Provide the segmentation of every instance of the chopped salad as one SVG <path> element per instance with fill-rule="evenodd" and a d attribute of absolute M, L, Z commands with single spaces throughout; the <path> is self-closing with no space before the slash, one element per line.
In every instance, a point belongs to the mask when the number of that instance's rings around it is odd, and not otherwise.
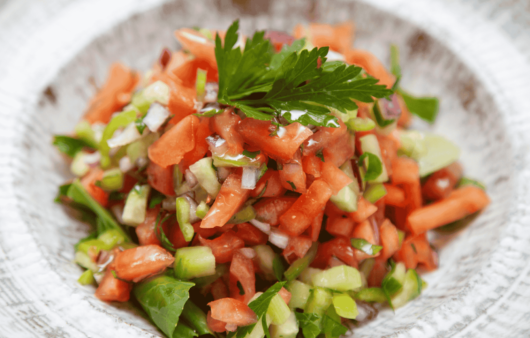
<path fill-rule="evenodd" d="M 92 232 L 75 245 L 75 262 L 85 269 L 78 283 L 97 286 L 95 296 L 106 302 L 125 302 L 133 298 L 166 337 L 194 337 L 200 335 L 243 338 L 338 337 L 374 315 L 382 306 L 397 309 L 420 295 L 426 285 L 419 273 L 438 268 L 438 256 L 427 235 L 430 230 L 446 232 L 460 229 L 490 203 L 483 184 L 463 176 L 458 147 L 441 136 L 408 129 L 414 115 L 432 123 L 439 109 L 436 97 L 415 97 L 400 86 L 401 71 L 398 48 L 392 45 L 390 70 L 370 52 L 353 48 L 354 25 L 350 23 L 297 25 L 292 35 L 278 31 L 257 32 L 251 37 L 239 36 L 237 20 L 225 31 L 181 28 L 174 33 L 184 49 L 177 51 L 164 50 L 152 68 L 143 74 L 118 63 L 112 65 L 106 81 L 93 97 L 83 118 L 71 136 L 57 135 L 53 143 L 71 160 L 70 167 L 76 178 L 60 187 L 56 201 L 74 210 L 75 217 L 92 225 Z"/>

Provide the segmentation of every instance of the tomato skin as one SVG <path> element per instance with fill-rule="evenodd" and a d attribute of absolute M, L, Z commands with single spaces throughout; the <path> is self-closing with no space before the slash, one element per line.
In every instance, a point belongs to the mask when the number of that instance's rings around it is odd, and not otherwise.
<path fill-rule="evenodd" d="M 215 56 L 215 46 L 213 42 L 209 40 L 201 33 L 193 29 L 187 28 L 183 28 L 175 31 L 175 36 L 180 43 L 188 50 L 198 59 L 206 61 L 212 69 L 217 69 L 217 64 Z"/>
<path fill-rule="evenodd" d="M 279 170 L 279 175 L 280 181 L 282 185 L 285 189 L 304 194 L 307 190 L 306 185 L 306 175 L 303 170 L 302 165 L 297 163 L 288 163 L 284 164 L 281 170 Z"/>
<path fill-rule="evenodd" d="M 303 169 L 305 173 L 313 176 L 318 179 L 321 175 L 321 166 L 322 160 L 314 154 L 309 154 L 311 155 L 303 156 L 302 163 Z"/>
<path fill-rule="evenodd" d="M 310 238 L 303 236 L 297 237 L 291 237 L 287 246 L 284 250 L 282 254 L 290 264 L 296 259 L 304 257 L 311 247 L 313 242 Z"/>
<path fill-rule="evenodd" d="M 346 133 L 341 136 L 334 142 L 330 144 L 324 148 L 323 153 L 325 160 L 332 162 L 335 166 L 339 167 L 354 156 L 355 152 L 355 141 L 353 136 L 348 133 Z"/>
<path fill-rule="evenodd" d="M 284 214 L 296 201 L 298 197 L 281 197 L 277 198 L 264 198 L 253 206 L 256 212 L 256 219 L 265 223 L 267 223 L 273 226 L 277 226 L 279 223 L 280 216 Z"/>
<path fill-rule="evenodd" d="M 304 142 L 303 155 L 307 156 L 316 154 L 318 151 L 322 151 L 326 147 L 334 143 L 345 134 L 348 133 L 346 125 L 339 119 L 339 128 L 327 127 L 320 127 L 318 131 L 311 136 Z"/>
<path fill-rule="evenodd" d="M 379 227 L 381 242 L 383 248 L 380 253 L 381 259 L 387 260 L 389 258 L 400 249 L 398 232 L 395 226 L 387 219 Z"/>
<path fill-rule="evenodd" d="M 427 180 L 424 184 L 422 188 L 422 194 L 425 199 L 434 201 L 442 199 L 448 197 L 453 190 L 455 186 L 461 178 L 463 170 L 461 165 L 457 162 L 456 162 L 448 166 L 433 173 Z"/>
<path fill-rule="evenodd" d="M 171 243 L 175 249 L 177 249 L 188 246 L 189 242 L 186 241 L 178 223 L 174 218 L 172 218 L 164 223 L 163 226 L 164 231 L 168 239 Z"/>
<path fill-rule="evenodd" d="M 120 279 L 137 282 L 153 274 L 163 271 L 174 262 L 174 257 L 169 252 L 157 245 L 145 245 L 123 251 L 118 254 L 114 262 L 114 267 L 117 275 Z"/>
<path fill-rule="evenodd" d="M 200 236 L 198 237 L 201 245 L 210 247 L 217 263 L 219 264 L 226 263 L 231 261 L 235 251 L 240 248 L 243 248 L 245 245 L 244 241 L 239 237 L 232 231 L 228 231 L 216 239 L 210 240 L 205 239 Z"/>
<path fill-rule="evenodd" d="M 268 235 L 264 233 L 258 229 L 254 226 L 248 223 L 242 223 L 237 225 L 237 233 L 236 231 L 237 236 L 244 240 L 246 246 L 254 246 L 264 244 L 266 244 L 268 240 Z"/>
<path fill-rule="evenodd" d="M 255 295 L 255 271 L 253 261 L 238 250 L 234 253 L 230 267 L 230 291 L 231 297 L 245 302 L 245 304 L 249 302 L 251 298 Z M 240 290 L 236 282 L 240 283 L 244 291 L 244 295 L 240 295 Z"/>
<path fill-rule="evenodd" d="M 379 80 L 379 84 L 383 84 L 389 88 L 391 88 L 395 81 L 395 77 L 387 71 L 384 65 L 371 53 L 367 51 L 356 49 L 352 49 L 345 53 L 346 62 L 359 66 L 366 70 L 367 73 Z"/>
<path fill-rule="evenodd" d="M 379 257 L 375 259 L 375 263 L 367 279 L 368 285 L 371 287 L 381 287 L 381 285 L 382 281 L 389 270 L 387 268 L 387 264 L 386 260 L 382 260 Z"/>
<path fill-rule="evenodd" d="M 335 25 L 333 25 L 318 23 L 311 23 L 308 28 L 308 34 L 305 27 L 299 24 L 295 28 L 294 35 L 296 39 L 306 36 L 311 39 L 311 41 L 314 46 L 321 47 L 329 46 L 330 49 L 343 53 L 350 49 L 352 46 L 355 28 L 352 22 L 346 22 Z"/>
<path fill-rule="evenodd" d="M 169 124 L 177 124 L 186 117 L 196 112 L 196 93 L 195 86 L 192 87 L 188 87 L 183 84 L 181 80 L 171 73 L 161 73 L 156 75 L 151 78 L 151 82 L 161 81 L 167 84 L 170 90 L 170 95 L 167 108 L 174 116 L 169 122 Z"/>
<path fill-rule="evenodd" d="M 200 122 L 195 132 L 194 138 L 195 140 L 195 145 L 193 149 L 185 154 L 184 155 L 179 165 L 181 172 L 185 172 L 189 167 L 189 166 L 193 164 L 204 157 L 208 151 L 208 144 L 205 138 L 213 134 L 209 126 L 210 119 L 206 117 L 201 117 Z"/>
<path fill-rule="evenodd" d="M 135 231 L 138 237 L 139 243 L 141 245 L 157 245 L 161 246 L 161 243 L 156 235 L 155 230 L 156 220 L 160 209 L 159 205 L 154 208 L 147 210 L 146 215 L 144 222 L 136 227 Z"/>
<path fill-rule="evenodd" d="M 294 42 L 295 38 L 289 34 L 284 32 L 271 30 L 267 30 L 265 34 L 265 39 L 269 39 L 272 44 L 277 52 L 279 52 L 282 48 L 284 44 L 290 45 Z"/>
<path fill-rule="evenodd" d="M 241 174 L 234 174 L 229 175 L 222 185 L 217 197 L 215 201 L 207 214 L 201 222 L 201 228 L 212 228 L 224 226 L 228 221 L 240 208 L 246 200 L 250 192 L 251 191 L 241 188 Z"/>
<path fill-rule="evenodd" d="M 348 215 L 354 222 L 359 223 L 364 221 L 377 212 L 377 207 L 369 202 L 365 199 L 361 197 L 358 202 L 358 207 L 357 211 L 350 213 L 348 213 Z"/>
<path fill-rule="evenodd" d="M 314 242 L 318 241 L 322 225 L 324 213 L 324 211 L 320 211 L 318 215 L 315 217 L 311 223 L 310 227 L 306 230 L 305 234 Z"/>
<path fill-rule="evenodd" d="M 130 292 L 132 289 L 132 284 L 126 282 L 115 278 L 112 273 L 112 269 L 107 269 L 104 276 L 95 293 L 95 296 L 100 300 L 109 302 L 113 301 L 124 302 L 128 301 L 130 297 Z"/>
<path fill-rule="evenodd" d="M 108 207 L 108 198 L 109 194 L 99 187 L 95 185 L 97 181 L 101 180 L 103 176 L 103 170 L 99 168 L 94 168 L 87 173 L 81 180 L 81 183 L 85 189 L 90 195 L 95 200 L 104 207 Z"/>
<path fill-rule="evenodd" d="M 350 219 L 346 217 L 340 216 L 335 216 L 333 217 L 329 217 L 327 221 L 326 228 L 327 232 L 334 236 L 350 237 L 352 233 L 354 226 L 354 222 Z"/>
<path fill-rule="evenodd" d="M 298 123 L 292 123 L 287 126 L 282 127 L 284 131 L 281 136 L 269 136 L 275 127 L 268 121 L 262 121 L 248 118 L 241 121 L 238 127 L 238 131 L 243 138 L 245 142 L 252 146 L 258 147 L 271 157 L 275 159 L 280 159 L 288 162 L 294 155 L 301 145 L 312 133 L 310 129 Z"/>
<path fill-rule="evenodd" d="M 222 138 L 227 142 L 229 150 L 229 154 L 233 155 L 237 155 L 243 153 L 243 146 L 244 142 L 242 137 L 237 130 L 237 127 L 241 120 L 241 119 L 237 114 L 233 113 L 233 109 L 225 109 L 223 113 L 213 116 L 210 121 L 210 128 Z"/>
<path fill-rule="evenodd" d="M 437 269 L 438 265 L 438 258 L 437 254 L 430 246 L 425 234 L 425 233 L 416 236 L 408 235 L 403 242 L 401 248 L 394 254 L 393 258 L 398 262 L 403 262 L 408 269 L 415 269 L 419 264 L 429 271 Z"/>
<path fill-rule="evenodd" d="M 148 184 L 160 192 L 168 196 L 175 196 L 173 176 L 173 166 L 169 166 L 164 168 L 155 163 L 155 162 L 150 161 L 146 171 L 148 180 Z"/>
<path fill-rule="evenodd" d="M 229 297 L 227 285 L 223 282 L 222 278 L 219 278 L 214 282 L 212 284 L 211 292 L 214 299 L 215 300 L 217 300 L 223 298 Z"/>
<path fill-rule="evenodd" d="M 201 221 L 199 221 L 193 224 L 193 225 L 195 233 L 196 233 L 202 237 L 203 238 L 209 238 L 217 234 L 219 229 L 220 228 L 208 228 L 210 229 L 200 227 L 201 223 Z"/>
<path fill-rule="evenodd" d="M 358 264 L 352 247 L 349 238 L 341 237 L 337 237 L 327 242 L 320 244 L 318 250 L 316 257 L 311 266 L 321 269 L 325 269 L 328 265 L 328 263 L 333 256 L 339 259 L 343 262 L 350 266 L 357 268 Z"/>
<path fill-rule="evenodd" d="M 376 245 L 380 244 L 376 241 L 374 230 L 369 220 L 366 220 L 357 224 L 353 230 L 351 237 L 354 238 L 360 238 L 365 240 L 371 244 Z M 357 261 L 360 261 L 372 257 L 376 257 L 367 254 L 358 249 L 354 249 L 355 254 Z M 380 256 L 379 252 L 376 256 Z"/>
<path fill-rule="evenodd" d="M 207 70 L 207 82 L 218 82 L 218 78 L 217 69 L 212 68 L 209 63 L 203 60 L 195 58 L 195 59 L 186 60 L 180 65 L 171 70 L 172 74 L 179 78 L 184 86 L 192 88 L 191 87 L 195 86 L 197 74 L 197 69 Z"/>
<path fill-rule="evenodd" d="M 269 169 L 261 178 L 257 183 L 255 188 L 250 194 L 251 197 L 255 197 L 259 196 L 264 197 L 277 197 L 281 196 L 285 193 L 286 189 L 282 185 L 280 178 L 279 172 L 275 170 Z M 265 192 L 262 191 L 266 188 Z"/>
<path fill-rule="evenodd" d="M 211 311 L 208 311 L 207 316 L 207 324 L 210 329 L 214 332 L 220 332 L 218 333 L 224 332 L 227 330 L 225 328 L 227 323 L 220 321 L 211 317 Z"/>
<path fill-rule="evenodd" d="M 288 290 L 283 287 L 282 287 L 278 293 L 280 295 L 287 305 L 288 305 L 291 299 L 291 294 Z"/>
<path fill-rule="evenodd" d="M 290 235 L 296 237 L 303 233 L 311 224 L 314 219 L 325 206 L 332 194 L 331 189 L 327 183 L 321 180 L 316 180 L 309 188 L 307 192 L 299 197 L 296 201 L 280 218 L 280 229 Z"/>
<path fill-rule="evenodd" d="M 236 299 L 230 298 L 224 298 L 208 303 L 211 308 L 211 318 L 228 323 L 234 324 L 238 326 L 243 326 L 250 325 L 256 323 L 258 319 L 255 313 L 249 308 L 247 304 L 242 301 Z"/>
<path fill-rule="evenodd" d="M 329 184 L 333 192 L 333 194 L 337 194 L 340 190 L 354 181 L 341 170 L 331 162 L 323 162 L 321 166 L 322 170 L 322 178 L 325 182 Z"/>

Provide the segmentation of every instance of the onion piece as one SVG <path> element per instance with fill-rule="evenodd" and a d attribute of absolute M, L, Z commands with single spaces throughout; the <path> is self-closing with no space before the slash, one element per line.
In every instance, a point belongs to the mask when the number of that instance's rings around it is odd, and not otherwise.
<path fill-rule="evenodd" d="M 181 197 L 185 197 L 188 202 L 190 206 L 190 215 L 189 222 L 193 224 L 194 223 L 201 220 L 196 214 L 197 207 L 198 205 L 194 199 L 187 194 L 186 194 Z"/>
<path fill-rule="evenodd" d="M 269 237 L 269 241 L 276 246 L 281 249 L 285 249 L 287 247 L 289 240 L 289 236 L 283 232 L 275 228 L 272 228 Z"/>
<path fill-rule="evenodd" d="M 155 132 L 163 125 L 170 115 L 170 112 L 164 107 L 160 104 L 155 102 L 150 107 L 146 115 L 143 120 L 144 124 L 148 127 L 150 131 Z"/>
<path fill-rule="evenodd" d="M 108 140 L 107 139 L 107 143 L 110 148 L 114 148 L 132 143 L 143 136 L 138 132 L 136 125 L 133 121 L 125 128 L 122 132 Z"/>
<path fill-rule="evenodd" d="M 119 161 L 119 167 L 121 171 L 125 173 L 129 171 L 135 167 L 135 165 L 133 164 L 128 156 L 123 156 Z"/>
<path fill-rule="evenodd" d="M 214 156 L 221 156 L 225 154 L 228 150 L 228 145 L 226 141 L 222 138 L 218 136 L 208 136 L 206 139 L 207 142 L 210 150 Z"/>
<path fill-rule="evenodd" d="M 218 96 L 219 87 L 217 82 L 207 82 L 205 86 L 205 91 L 204 102 L 211 103 L 217 102 Z"/>
<path fill-rule="evenodd" d="M 162 208 L 165 210 L 171 211 L 175 211 L 176 209 L 176 197 L 168 197 L 162 201 Z"/>
<path fill-rule="evenodd" d="M 122 216 L 124 206 L 121 204 L 116 204 L 111 207 L 111 211 L 112 211 L 116 219 L 119 223 L 124 224 Z"/>
<path fill-rule="evenodd" d="M 89 165 L 95 164 L 99 164 L 101 157 L 101 155 L 99 151 L 97 151 L 93 153 L 86 153 L 83 157 L 83 162 Z"/>
<path fill-rule="evenodd" d="M 248 258 L 252 259 L 256 257 L 256 253 L 254 249 L 249 247 L 247 248 L 242 248 L 238 250 L 242 253 L 242 254 Z"/>
<path fill-rule="evenodd" d="M 241 186 L 244 189 L 251 190 L 255 188 L 258 180 L 259 172 L 259 168 L 249 167 L 243 167 L 242 181 Z"/>
<path fill-rule="evenodd" d="M 218 177 L 221 181 L 223 181 L 229 176 L 232 171 L 230 168 L 226 167 L 217 167 L 217 171 Z"/>
<path fill-rule="evenodd" d="M 195 175 L 188 169 L 185 172 L 185 180 L 188 184 L 188 185 L 192 190 L 198 183 L 198 181 Z"/>
<path fill-rule="evenodd" d="M 253 219 L 248 222 L 250 223 L 264 233 L 270 235 L 271 233 L 271 228 L 270 224 L 261 222 L 256 219 Z"/>
<path fill-rule="evenodd" d="M 326 56 L 326 60 L 327 62 L 336 61 L 340 61 L 345 62 L 345 57 L 341 54 L 337 52 L 330 50 L 329 50 Z"/>

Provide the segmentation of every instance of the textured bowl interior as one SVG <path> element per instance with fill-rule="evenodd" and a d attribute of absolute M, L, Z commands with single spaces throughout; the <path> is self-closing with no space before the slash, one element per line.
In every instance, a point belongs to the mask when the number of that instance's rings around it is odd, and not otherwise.
<path fill-rule="evenodd" d="M 455 300 L 465 295 L 476 298 L 476 309 L 486 309 L 495 300 L 482 294 L 478 281 L 484 278 L 483 270 L 492 265 L 492 255 L 502 236 L 515 196 L 512 177 L 515 169 L 511 138 L 507 135 L 506 120 L 495 99 L 487 88 L 452 48 L 413 24 L 363 2 L 342 2 L 338 5 L 315 1 L 309 6 L 301 2 L 273 1 L 269 3 L 257 1 L 234 1 L 233 5 L 220 1 L 196 0 L 174 2 L 151 8 L 128 18 L 96 37 L 64 65 L 36 100 L 28 104 L 23 121 L 18 127 L 21 137 L 14 137 L 20 150 L 14 163 L 15 208 L 31 235 L 31 255 L 15 250 L 18 241 L 24 241 L 24 237 L 2 238 L 2 249 L 10 255 L 15 269 L 24 266 L 17 286 L 26 290 L 24 294 L 12 292 L 11 306 L 20 306 L 19 313 L 30 327 L 44 327 L 51 337 L 120 337 L 128 333 L 131 337 L 156 336 L 160 334 L 138 311 L 126 304 L 104 304 L 93 296 L 94 288 L 80 286 L 76 281 L 82 269 L 73 263 L 73 245 L 89 231 L 88 227 L 71 219 L 63 208 L 52 201 L 59 185 L 71 177 L 63 159 L 51 145 L 52 135 L 70 132 L 82 115 L 88 101 L 95 91 L 94 84 L 103 84 L 109 64 L 118 60 L 134 68 L 145 70 L 152 64 L 163 47 L 175 49 L 178 45 L 171 32 L 178 27 L 202 26 L 224 29 L 236 17 L 241 17 L 241 25 L 244 32 L 267 28 L 290 31 L 296 23 L 312 20 L 331 22 L 353 20 L 357 26 L 355 47 L 370 50 L 387 63 L 390 43 L 400 46 L 403 73 L 402 86 L 414 93 L 435 95 L 441 98 L 440 115 L 433 127 L 417 122 L 417 128 L 430 129 L 447 137 L 462 147 L 461 159 L 468 176 L 477 178 L 486 183 L 493 204 L 470 226 L 456 235 L 435 238 L 434 244 L 440 254 L 440 269 L 424 276 L 429 285 L 421 297 L 395 313 L 384 311 L 372 322 L 355 330 L 355 337 L 369 337 L 402 334 L 406 336 L 450 336 L 464 327 L 481 312 L 461 313 Z M 36 270 L 39 276 L 31 277 Z"/>

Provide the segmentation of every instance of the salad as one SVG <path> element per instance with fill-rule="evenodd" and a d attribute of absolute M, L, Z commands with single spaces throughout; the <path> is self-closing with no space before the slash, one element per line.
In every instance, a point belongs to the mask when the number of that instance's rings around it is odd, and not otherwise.
<path fill-rule="evenodd" d="M 239 35 L 237 20 L 225 32 L 184 28 L 174 32 L 183 49 L 177 52 L 164 49 L 152 69 L 142 74 L 118 63 L 112 65 L 108 77 L 90 103 L 85 115 L 71 136 L 57 135 L 53 143 L 71 160 L 70 167 L 76 178 L 61 186 L 56 201 L 73 210 L 75 216 L 91 225 L 92 232 L 75 245 L 75 262 L 85 269 L 78 283 L 97 286 L 95 296 L 106 302 L 136 302 L 166 337 L 193 337 L 201 335 L 244 338 L 339 337 L 384 307 L 396 309 L 419 296 L 426 285 L 419 273 L 438 268 L 438 256 L 427 235 L 429 231 L 458 231 L 490 203 L 483 184 L 463 176 L 458 147 L 441 136 L 408 129 L 414 115 L 432 123 L 438 111 L 437 98 L 412 96 L 400 86 L 399 50 L 392 45 L 390 71 L 370 52 L 352 48 L 354 28 L 351 23 L 298 25 L 292 35 L 276 31 L 258 32 L 246 39 Z"/>

